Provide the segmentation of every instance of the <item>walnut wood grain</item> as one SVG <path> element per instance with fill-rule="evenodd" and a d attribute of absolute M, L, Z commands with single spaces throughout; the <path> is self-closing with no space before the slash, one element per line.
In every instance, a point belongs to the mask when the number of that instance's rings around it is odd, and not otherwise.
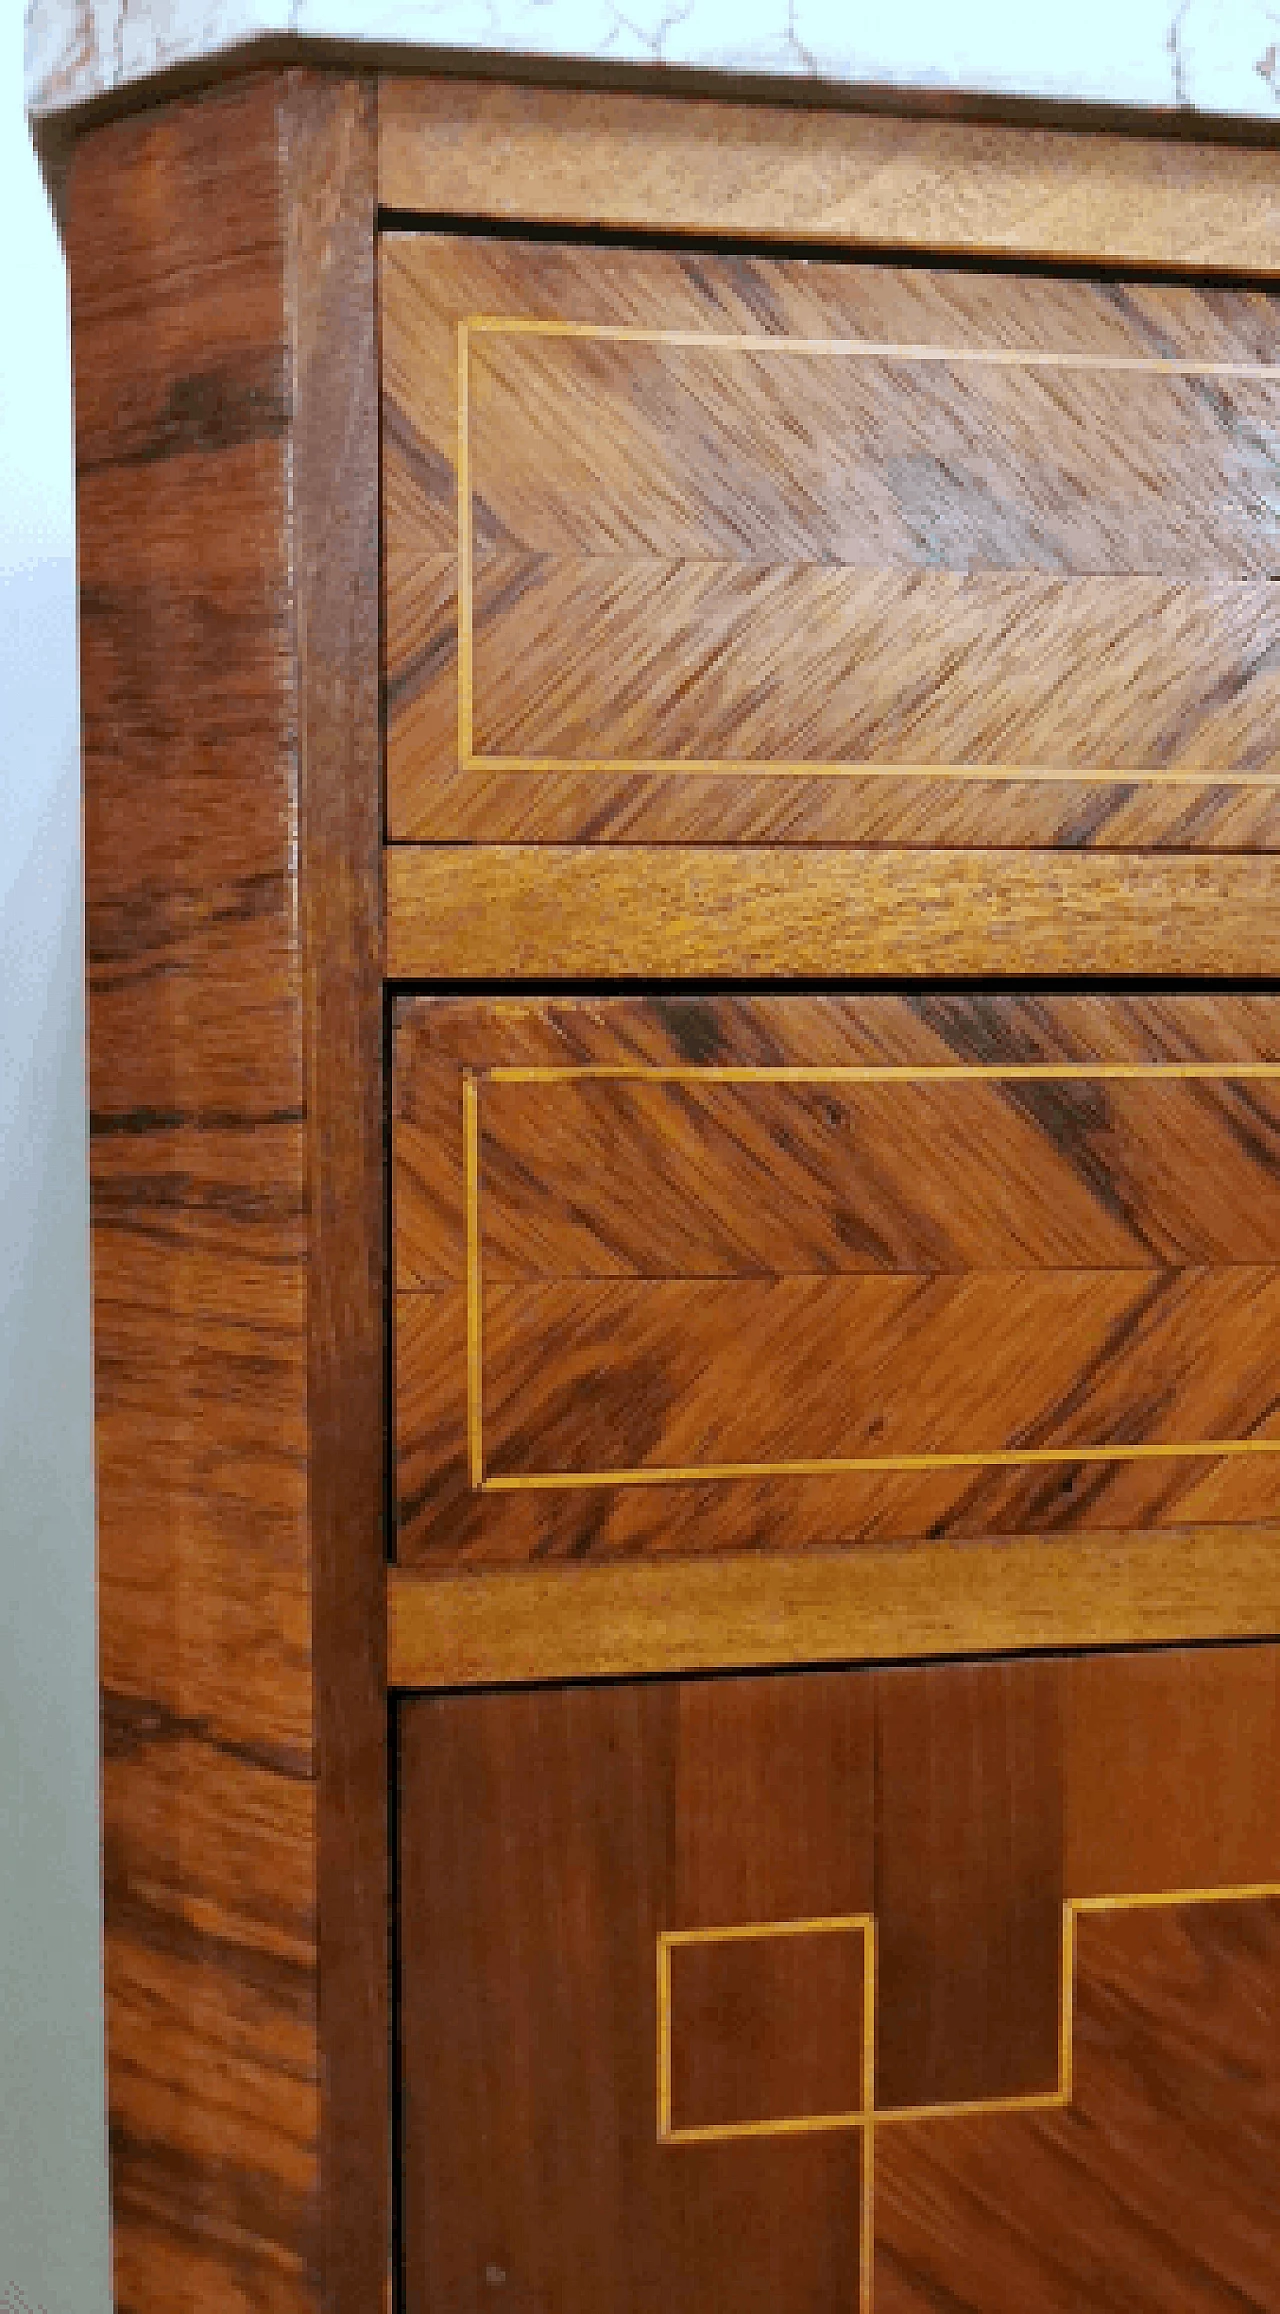
<path fill-rule="evenodd" d="M 1280 200 L 1274 152 L 1150 136 L 887 116 L 833 109 L 396 77 L 381 83 L 380 191 L 390 208 L 497 220 L 798 239 L 912 249 L 1252 271 L 1273 276 L 1280 270 Z"/>
<path fill-rule="evenodd" d="M 382 248 L 389 821 L 397 840 L 929 844 L 1150 851 L 1268 850 L 1276 842 L 1275 734 L 1268 442 L 1280 396 L 1272 302 L 1262 294 L 882 266 L 390 235 Z"/>
<path fill-rule="evenodd" d="M 75 335 L 88 924 L 108 2057 L 117 2306 L 126 2314 L 366 2309 L 380 2301 L 387 2260 L 385 1725 L 381 1502 L 379 1026 L 372 84 L 296 73 L 260 77 L 85 134 L 72 161 L 68 233 Z"/>
<path fill-rule="evenodd" d="M 1280 975 L 1280 933 L 1273 904 L 1273 872 L 1266 858 L 972 851 L 842 851 L 791 846 L 785 841 L 765 848 L 516 844 L 393 845 L 386 851 L 386 970 L 397 980 L 496 979 L 1085 975 L 1265 978 Z"/>
<path fill-rule="evenodd" d="M 1268 996 L 1066 997 L 922 992 L 908 996 L 402 1001 L 396 1014 L 395 1171 L 398 1557 L 440 1567 L 874 1543 L 1265 1519 L 1274 1497 L 1270 1376 L 1280 1343 L 1277 1008 Z"/>

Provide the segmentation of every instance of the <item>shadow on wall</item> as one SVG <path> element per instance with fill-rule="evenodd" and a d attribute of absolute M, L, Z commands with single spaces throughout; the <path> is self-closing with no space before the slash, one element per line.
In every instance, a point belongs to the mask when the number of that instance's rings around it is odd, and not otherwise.
<path fill-rule="evenodd" d="M 99 1850 L 79 797 L 73 564 L 68 558 L 0 575 L 0 2314 L 108 2314 L 110 2299 L 103 2120 L 98 1865 Z"/>

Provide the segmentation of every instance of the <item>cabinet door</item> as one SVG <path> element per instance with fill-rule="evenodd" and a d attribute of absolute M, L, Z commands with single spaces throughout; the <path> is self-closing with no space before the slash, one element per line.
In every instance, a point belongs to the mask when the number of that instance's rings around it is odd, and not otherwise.
<path fill-rule="evenodd" d="M 1280 999 L 1266 994 L 1069 995 L 927 991 L 894 994 L 400 1001 L 395 1028 L 394 1212 L 397 1553 L 404 1567 L 580 1574 L 589 1567 L 866 1550 L 885 1563 L 911 1543 L 1050 1542 L 1103 1560 L 1129 1537 L 1159 1538 L 1161 1581 L 1219 1537 L 1223 1584 L 1232 1538 L 1251 1537 L 1251 1581 L 1274 1592 L 1280 1340 Z"/>
<path fill-rule="evenodd" d="M 1280 621 L 1273 444 L 1280 412 L 1274 300 L 1263 292 L 830 260 L 591 248 L 399 232 L 382 240 L 389 827 L 395 841 L 1092 848 L 1116 852 L 1274 849 L 1280 832 L 1275 777 Z"/>
<path fill-rule="evenodd" d="M 1169 2314 L 1275 2314 L 1280 2307 L 1280 1778 L 1280 1650 L 1258 1646 L 420 1697 L 399 1708 L 401 2207 L 406 2314 L 850 2314 Z"/>

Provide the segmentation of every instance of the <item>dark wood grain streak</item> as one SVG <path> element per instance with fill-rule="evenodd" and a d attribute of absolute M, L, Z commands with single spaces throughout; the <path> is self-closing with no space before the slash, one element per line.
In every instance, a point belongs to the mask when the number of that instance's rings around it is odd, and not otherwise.
<path fill-rule="evenodd" d="M 68 230 L 75 332 L 88 919 L 109 2100 L 115 2200 L 115 2292 L 120 2314 L 366 2311 L 379 2302 L 386 2271 L 385 1838 L 381 1624 L 376 722 L 371 88 L 366 84 L 291 74 L 258 77 L 86 133 L 71 166 Z"/>

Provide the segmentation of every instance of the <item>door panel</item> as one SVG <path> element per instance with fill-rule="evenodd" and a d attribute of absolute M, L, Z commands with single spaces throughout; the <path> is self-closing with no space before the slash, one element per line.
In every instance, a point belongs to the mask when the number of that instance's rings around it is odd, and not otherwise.
<path fill-rule="evenodd" d="M 1280 999 L 1262 994 L 1065 996 L 922 993 L 913 995 L 400 1001 L 395 1030 L 394 1204 L 398 1555 L 404 1564 L 479 1568 L 959 1539 L 1199 1529 L 1275 1518 L 1280 1301 Z"/>
<path fill-rule="evenodd" d="M 1280 2153 L 1280 1788 L 1274 1752 L 1280 1649 L 1271 1646 L 427 1697 L 400 1706 L 402 2205 L 407 2314 L 510 2306 L 521 2314 L 733 2314 L 743 2304 L 780 2314 L 900 2314 L 957 2304 L 980 2314 L 1280 2310 L 1280 2241 L 1273 2186 Z M 1143 1806 L 1134 1768 L 1169 1741 L 1169 1789 L 1194 1761 L 1194 1805 L 1167 1804 L 1158 1780 Z M 1121 1758 L 1120 1801 L 1097 1771 L 1107 1750 Z M 1131 1808 L 1134 1850 L 1116 1844 L 1118 1806 Z"/>
<path fill-rule="evenodd" d="M 827 261 L 574 247 L 392 233 L 382 240 L 383 437 L 390 828 L 394 840 L 1096 847 L 1122 851 L 1275 848 L 1278 709 L 1274 436 L 1280 403 L 1273 302 L 1266 294 Z"/>

